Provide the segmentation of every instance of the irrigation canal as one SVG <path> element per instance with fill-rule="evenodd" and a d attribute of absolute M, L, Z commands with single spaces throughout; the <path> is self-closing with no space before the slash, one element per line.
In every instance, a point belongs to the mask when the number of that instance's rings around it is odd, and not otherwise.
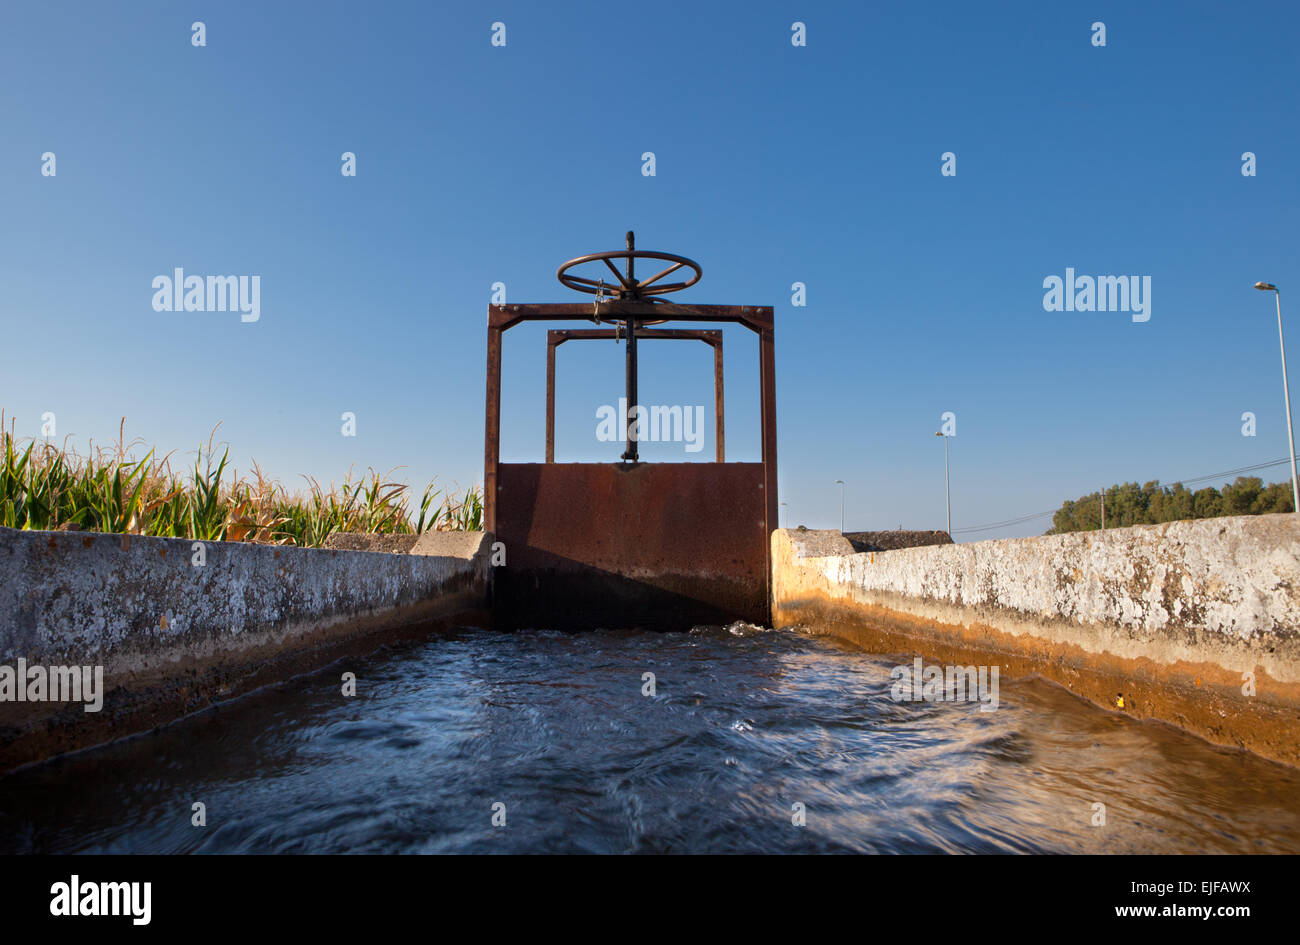
<path fill-rule="evenodd" d="M 1220 749 L 1171 728 L 1105 713 L 1046 682 L 1002 680 L 999 709 L 982 713 L 976 704 L 894 702 L 889 671 L 900 661 L 852 651 L 824 638 L 737 625 L 673 633 L 470 632 L 387 650 L 275 686 L 156 732 L 21 770 L 0 780 L 0 852 L 686 852 L 690 851 L 1019 852 L 1295 852 L 1300 849 L 1300 773 L 1241 752 Z M 344 670 L 357 673 L 357 696 L 345 698 L 339 680 Z M 206 826 L 192 826 L 194 803 L 205 805 Z M 1098 803 L 1106 805 L 1106 825 L 1093 826 Z M 654 673 L 654 695 L 647 695 L 646 673 Z"/>

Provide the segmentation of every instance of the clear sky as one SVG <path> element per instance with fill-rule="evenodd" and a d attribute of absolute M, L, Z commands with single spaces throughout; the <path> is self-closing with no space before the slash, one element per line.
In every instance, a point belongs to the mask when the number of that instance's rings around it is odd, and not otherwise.
<path fill-rule="evenodd" d="M 39 435 L 43 412 L 55 413 L 58 439 L 112 441 L 124 416 L 128 436 L 190 455 L 217 422 L 241 471 L 252 458 L 290 487 L 372 466 L 415 482 L 481 482 L 486 309 L 498 280 L 512 303 L 576 299 L 553 275 L 565 258 L 619 247 L 633 228 L 640 247 L 684 254 L 701 262 L 705 277 L 679 301 L 775 306 L 780 483 L 790 525 L 838 526 L 838 478 L 846 480 L 848 528 L 943 528 L 943 444 L 932 435 L 950 410 L 954 529 L 1014 518 L 1117 481 L 1189 478 L 1287 455 L 1273 297 L 1250 289 L 1260 279 L 1278 283 L 1300 366 L 1300 264 L 1296 253 L 1300 7 L 1293 3 L 1123 3 L 497 2 L 491 3 L 7 3 L 0 15 L 0 402 L 21 437 Z M 617 460 L 621 445 L 596 441 L 595 409 L 622 394 L 622 349 L 611 342 L 573 344 L 559 350 L 558 460 Z M 543 458 L 544 328 L 523 327 L 506 334 L 503 459 Z M 180 266 L 187 274 L 260 276 L 261 314 L 154 311 L 152 280 Z M 642 392 L 646 403 L 712 406 L 710 352 L 704 345 L 663 342 L 643 347 Z M 1119 312 L 1044 311 L 1044 278 L 1075 273 L 1150 277 L 1150 320 Z M 756 342 L 727 328 L 728 458 L 758 459 Z M 646 446 L 647 459 L 711 459 L 712 439 L 692 456 L 679 443 Z M 1035 534 L 1051 525 L 1047 518 L 958 538 Z M 342 412 L 356 413 L 356 437 L 341 435 Z M 341 175 L 342 152 L 356 154 L 356 177 Z M 192 46 L 192 22 L 206 24 L 206 47 Z M 793 282 L 806 283 L 807 306 L 792 306 Z M 1243 412 L 1255 413 L 1257 436 L 1242 436 Z M 491 45 L 493 22 L 505 23 L 505 46 Z M 806 24 L 806 46 L 791 44 L 795 21 Z M 1256 154 L 1256 176 L 1242 176 L 1245 151 Z M 956 176 L 941 174 L 945 151 L 956 155 Z M 642 175 L 645 151 L 655 152 L 655 177 Z M 54 152 L 56 176 L 42 175 L 44 153 Z M 1105 22 L 1105 47 L 1093 45 L 1095 21 Z"/>

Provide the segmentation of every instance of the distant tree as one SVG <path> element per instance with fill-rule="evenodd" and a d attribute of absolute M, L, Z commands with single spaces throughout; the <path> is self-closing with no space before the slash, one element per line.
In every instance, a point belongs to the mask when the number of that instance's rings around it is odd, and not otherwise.
<path fill-rule="evenodd" d="M 1218 490 L 1210 486 L 1196 491 L 1193 497 L 1193 518 L 1211 518 L 1223 515 L 1223 499 Z"/>
<path fill-rule="evenodd" d="M 1252 514 L 1262 514 L 1294 512 L 1294 503 L 1292 490 L 1288 483 L 1274 483 L 1264 488 L 1260 493 L 1255 505 L 1251 510 Z"/>
<path fill-rule="evenodd" d="M 1149 481 L 1140 486 L 1135 482 L 1118 484 L 1064 503 L 1053 515 L 1053 525 L 1047 535 L 1100 529 L 1103 494 L 1105 505 L 1105 523 L 1107 528 L 1234 515 L 1251 515 L 1294 512 L 1291 484 L 1286 482 L 1264 486 L 1259 477 L 1239 477 L 1219 490 L 1209 486 L 1193 492 L 1180 483 L 1162 487 L 1157 481 Z"/>
<path fill-rule="evenodd" d="M 1223 486 L 1222 495 L 1223 514 L 1234 515 L 1252 514 L 1252 509 L 1256 506 L 1262 490 L 1262 480 L 1257 477 L 1245 477 L 1239 476 L 1232 484 Z"/>
<path fill-rule="evenodd" d="M 1193 494 L 1179 482 L 1153 493 L 1149 508 L 1149 521 L 1154 524 L 1194 518 L 1194 505 Z"/>
<path fill-rule="evenodd" d="M 1049 529 L 1048 534 L 1058 534 L 1082 530 L 1078 527 L 1075 515 L 1075 501 L 1068 500 L 1053 514 L 1053 527 Z"/>

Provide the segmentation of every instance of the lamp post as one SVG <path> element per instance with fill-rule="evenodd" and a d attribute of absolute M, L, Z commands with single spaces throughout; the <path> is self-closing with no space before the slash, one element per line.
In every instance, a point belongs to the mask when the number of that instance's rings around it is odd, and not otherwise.
<path fill-rule="evenodd" d="M 1293 512 L 1300 515 L 1300 481 L 1297 477 L 1297 469 L 1287 375 L 1280 303 L 1280 293 L 1275 285 L 1264 282 L 1257 282 L 1254 287 L 1262 291 L 1271 291 L 1275 293 L 1281 354 L 1285 408 L 1286 412 L 1290 463 L 1293 489 Z"/>
<path fill-rule="evenodd" d="M 788 502 L 781 502 L 780 505 L 782 511 L 781 520 L 785 523 L 785 527 L 788 527 Z"/>
<path fill-rule="evenodd" d="M 842 535 L 844 532 L 844 504 L 845 484 L 843 480 L 837 479 L 836 478 L 835 483 L 841 485 L 841 526 L 840 530 Z"/>
<path fill-rule="evenodd" d="M 951 537 L 950 495 L 948 445 L 947 444 L 948 435 L 941 432 L 937 432 L 933 435 L 943 438 L 945 454 L 945 492 L 946 524 L 947 534 Z"/>

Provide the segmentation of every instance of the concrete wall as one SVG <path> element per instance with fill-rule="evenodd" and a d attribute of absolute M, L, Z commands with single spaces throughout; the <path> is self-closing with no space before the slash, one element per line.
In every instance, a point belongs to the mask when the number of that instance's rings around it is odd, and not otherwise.
<path fill-rule="evenodd" d="M 1243 747 L 1292 764 L 1300 764 L 1300 516 L 1272 515 L 1224 518 L 1054 536 L 858 553 L 836 532 L 780 531 L 773 534 L 773 614 L 775 626 L 798 624 L 847 639 L 873 651 L 958 663 L 1000 665 L 1004 675 L 1040 674 L 1111 710 L 1179 725 L 1217 743 Z M 1243 693 L 1244 674 L 1253 674 L 1255 695 Z"/>
<path fill-rule="evenodd" d="M 265 546 L 234 542 L 205 542 L 205 564 L 196 567 L 191 540 L 89 533 L 0 530 L 0 665 L 91 666 L 102 666 L 107 694 L 101 711 L 89 714 L 80 703 L 0 701 L 0 772 L 29 761 L 139 732 L 247 691 L 399 638 L 423 635 L 454 624 L 484 624 L 488 590 L 488 541 L 482 533 L 426 536 L 407 554 Z"/>

